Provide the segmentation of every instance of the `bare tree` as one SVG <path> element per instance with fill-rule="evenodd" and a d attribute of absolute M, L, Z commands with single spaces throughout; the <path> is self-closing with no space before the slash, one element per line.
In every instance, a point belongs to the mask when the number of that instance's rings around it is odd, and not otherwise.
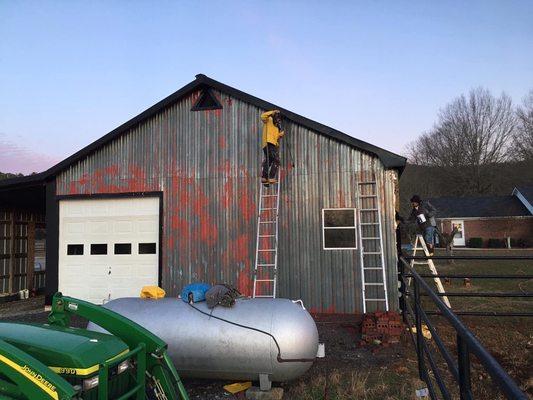
<path fill-rule="evenodd" d="M 514 136 L 514 140 L 511 146 L 513 155 L 519 160 L 533 160 L 533 90 L 530 90 L 527 96 L 523 100 L 522 106 L 518 106 L 516 111 L 517 119 L 517 127 Z"/>
<path fill-rule="evenodd" d="M 406 148 L 411 162 L 416 164 L 437 167 L 449 185 L 451 194 L 482 194 L 490 191 L 491 181 L 487 167 L 508 160 L 508 143 L 513 133 L 516 121 L 510 97 L 503 93 L 500 97 L 496 98 L 487 89 L 478 88 L 470 91 L 468 97 L 463 94 L 439 111 L 438 120 L 432 130 L 423 134 Z"/>

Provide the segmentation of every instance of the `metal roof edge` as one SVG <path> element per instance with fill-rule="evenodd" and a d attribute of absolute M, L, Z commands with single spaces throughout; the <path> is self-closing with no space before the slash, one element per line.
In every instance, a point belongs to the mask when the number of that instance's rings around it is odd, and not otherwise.
<path fill-rule="evenodd" d="M 399 169 L 401 173 L 405 167 L 407 159 L 406 158 L 351 136 L 347 134 L 298 114 L 269 102 L 261 99 L 235 88 L 215 80 L 203 74 L 199 74 L 195 76 L 205 84 L 227 93 L 241 100 L 255 105 L 264 109 L 279 109 L 285 117 L 308 128 L 345 143 L 351 146 L 378 156 L 386 168 Z"/>
<path fill-rule="evenodd" d="M 174 103 L 197 88 L 206 85 L 227 93 L 241 100 L 252 104 L 264 109 L 278 109 L 283 112 L 285 117 L 310 129 L 359 149 L 373 154 L 379 157 L 384 166 L 389 169 L 396 169 L 402 174 L 406 164 L 406 158 L 348 135 L 344 133 L 278 106 L 210 78 L 203 74 L 197 74 L 196 79 L 108 133 L 45 171 L 34 175 L 17 178 L 12 178 L 0 181 L 0 188 L 32 182 L 45 181 L 91 153 L 126 132 L 133 127 L 148 118 L 156 114 L 166 107 Z"/>

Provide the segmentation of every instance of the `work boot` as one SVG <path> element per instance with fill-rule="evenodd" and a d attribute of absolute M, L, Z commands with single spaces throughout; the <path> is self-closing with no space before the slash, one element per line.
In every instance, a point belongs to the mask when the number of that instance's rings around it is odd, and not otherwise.
<path fill-rule="evenodd" d="M 268 183 L 268 179 L 264 177 L 262 177 L 261 180 L 262 183 L 265 184 L 263 183 Z"/>
<path fill-rule="evenodd" d="M 279 182 L 277 180 L 276 178 L 272 178 L 267 181 L 271 184 L 275 184 Z"/>

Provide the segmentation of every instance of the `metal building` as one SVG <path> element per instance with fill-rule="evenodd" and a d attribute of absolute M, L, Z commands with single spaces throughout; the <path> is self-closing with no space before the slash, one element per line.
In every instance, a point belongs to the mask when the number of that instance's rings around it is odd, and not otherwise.
<path fill-rule="evenodd" d="M 138 294 L 142 284 L 159 284 L 172 296 L 177 295 L 185 284 L 198 281 L 232 283 L 244 294 L 251 294 L 256 245 L 261 147 L 261 112 L 273 109 L 281 109 L 286 133 L 281 145 L 282 160 L 279 235 L 278 293 L 280 297 L 299 298 L 314 313 L 359 313 L 363 311 L 362 249 L 384 259 L 389 308 L 398 308 L 394 222 L 399 176 L 405 164 L 404 158 L 296 114 L 202 75 L 197 75 L 195 80 L 160 102 L 47 171 L 37 175 L 0 182 L 0 205 L 16 207 L 23 193 L 35 192 L 33 208 L 45 210 L 46 228 L 46 291 L 49 296 L 57 290 L 102 303 L 111 298 Z M 380 287 L 369 285 L 365 298 L 383 297 Z M 364 182 L 375 182 L 376 197 L 364 194 Z M 368 268 L 366 282 L 378 281 L 379 271 Z M 367 304 L 367 311 L 385 307 L 385 303 Z M 372 243 L 364 240 L 381 233 L 382 240 Z M 366 218 L 361 209 L 380 210 Z"/>

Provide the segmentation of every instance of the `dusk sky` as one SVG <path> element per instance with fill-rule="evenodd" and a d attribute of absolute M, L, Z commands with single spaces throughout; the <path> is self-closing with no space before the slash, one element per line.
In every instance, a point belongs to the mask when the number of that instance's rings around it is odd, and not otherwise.
<path fill-rule="evenodd" d="M 431 127 L 440 108 L 457 96 L 479 86 L 486 87 L 496 95 L 505 90 L 517 104 L 533 85 L 533 1 L 273 1 L 18 1 L 0 0 L 0 171 L 26 173 L 45 170 L 108 132 L 194 79 L 195 74 L 201 73 L 361 139 L 398 153 L 403 153 L 406 144 Z"/>

